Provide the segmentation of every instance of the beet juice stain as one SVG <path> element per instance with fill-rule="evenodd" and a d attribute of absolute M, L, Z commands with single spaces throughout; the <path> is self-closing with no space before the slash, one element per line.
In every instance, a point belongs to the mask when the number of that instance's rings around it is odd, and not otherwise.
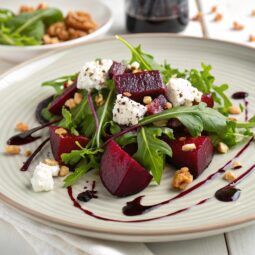
<path fill-rule="evenodd" d="M 92 185 L 90 190 L 85 187 L 84 188 L 84 189 L 88 189 L 87 190 L 78 194 L 77 198 L 79 201 L 86 202 L 90 201 L 93 198 L 98 198 L 97 193 L 97 191 L 95 189 L 96 185 L 96 181 L 94 181 L 93 180 Z"/>

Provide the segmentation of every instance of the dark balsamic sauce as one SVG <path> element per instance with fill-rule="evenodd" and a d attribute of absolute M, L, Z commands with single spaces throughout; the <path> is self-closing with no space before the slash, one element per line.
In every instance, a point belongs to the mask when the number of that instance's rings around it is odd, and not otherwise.
<path fill-rule="evenodd" d="M 234 99 L 238 99 L 236 100 L 240 99 L 244 99 L 248 97 L 250 95 L 246 92 L 240 91 L 238 92 L 234 92 L 236 93 L 232 94 L 232 98 Z"/>
<path fill-rule="evenodd" d="M 98 198 L 97 193 L 96 189 L 95 191 L 96 182 L 94 180 L 92 184 L 91 190 L 87 190 L 78 194 L 77 198 L 79 201 L 86 202 L 90 201 L 93 198 Z M 87 189 L 87 187 L 83 187 L 86 189 Z"/>
<path fill-rule="evenodd" d="M 27 171 L 32 161 L 36 156 L 42 149 L 46 143 L 50 140 L 50 138 L 46 138 L 48 139 L 45 139 L 29 157 L 23 164 L 23 166 L 19 169 L 22 171 Z"/>
<path fill-rule="evenodd" d="M 22 145 L 30 143 L 42 137 L 40 136 L 32 136 L 32 134 L 46 127 L 50 126 L 50 125 L 59 121 L 59 119 L 58 119 L 34 128 L 29 130 L 25 132 L 20 133 L 16 135 L 15 135 L 8 139 L 7 144 L 12 145 Z"/>
<path fill-rule="evenodd" d="M 180 198 L 185 196 L 193 191 L 197 189 L 209 181 L 214 179 L 225 172 L 225 168 L 230 165 L 231 162 L 242 154 L 249 147 L 253 140 L 253 137 L 237 154 L 222 167 L 214 173 L 209 176 L 205 179 L 188 189 L 169 199 L 159 203 L 151 205 L 147 205 L 145 206 L 141 204 L 141 201 L 144 196 L 140 196 L 129 202 L 124 206 L 122 211 L 126 216 L 130 216 L 141 215 L 165 204 L 169 204 L 172 201 Z M 107 221 L 129 223 L 133 223 L 146 222 L 164 218 L 176 215 L 189 210 L 196 206 L 202 205 L 213 197 L 206 198 L 192 205 L 170 213 L 162 216 L 155 217 L 137 220 L 121 220 L 108 218 L 97 215 L 90 211 L 81 207 L 81 206 L 76 200 L 73 196 L 72 189 L 71 187 L 68 187 L 68 194 L 73 203 L 74 206 L 81 210 L 86 214 L 92 217 L 102 220 Z M 225 190 L 232 188 L 233 189 L 235 185 L 239 183 L 251 173 L 255 168 L 255 164 L 245 172 L 232 182 L 226 186 L 221 189 L 222 191 L 225 187 Z M 232 195 L 232 201 L 238 200 L 240 193 L 239 189 L 239 196 L 235 195 L 234 200 Z"/>
<path fill-rule="evenodd" d="M 222 188 L 216 191 L 215 194 L 216 199 L 223 202 L 232 202 L 237 200 L 240 196 L 241 190 L 234 187 L 228 186 L 223 188 Z"/>

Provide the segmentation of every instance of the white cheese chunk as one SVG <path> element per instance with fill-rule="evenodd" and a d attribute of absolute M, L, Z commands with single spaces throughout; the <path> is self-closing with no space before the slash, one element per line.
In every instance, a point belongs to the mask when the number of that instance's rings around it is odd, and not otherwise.
<path fill-rule="evenodd" d="M 36 166 L 36 167 L 32 177 L 31 179 L 31 183 L 34 191 L 37 192 L 48 191 L 53 190 L 54 186 L 54 183 L 53 176 L 57 176 L 59 172 L 60 168 L 59 165 L 54 166 L 50 166 L 41 162 Z"/>
<path fill-rule="evenodd" d="M 141 104 L 134 101 L 126 97 L 121 94 L 118 94 L 117 97 L 113 110 L 113 121 L 119 124 L 120 125 L 129 125 L 127 126 L 138 124 L 139 120 L 141 120 L 144 116 L 147 110 L 147 108 Z"/>
<path fill-rule="evenodd" d="M 113 63 L 114 62 L 110 59 L 103 59 L 99 60 L 88 62 L 83 66 L 78 76 L 77 83 L 77 88 L 80 89 L 87 89 L 85 90 L 90 91 L 93 89 L 101 90 L 105 86 L 105 82 L 108 77 L 108 72 Z"/>
<path fill-rule="evenodd" d="M 166 85 L 167 87 L 167 97 L 169 101 L 174 105 L 172 106 L 192 106 L 194 101 L 199 103 L 201 100 L 202 94 L 203 93 L 199 91 L 194 87 L 191 84 L 188 80 L 180 78 L 171 78 Z"/>

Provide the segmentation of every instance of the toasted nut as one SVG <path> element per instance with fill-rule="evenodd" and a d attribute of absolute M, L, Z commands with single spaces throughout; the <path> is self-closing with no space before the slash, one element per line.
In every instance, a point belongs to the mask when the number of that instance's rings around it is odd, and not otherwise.
<path fill-rule="evenodd" d="M 132 94 L 128 92 L 124 92 L 123 95 L 127 97 L 131 97 L 132 95 Z"/>
<path fill-rule="evenodd" d="M 59 176 L 64 177 L 62 176 L 66 176 L 69 172 L 69 168 L 66 166 L 62 165 L 60 168 L 59 172 Z"/>
<path fill-rule="evenodd" d="M 217 12 L 218 7 L 215 5 L 211 7 L 211 13 L 213 13 Z"/>
<path fill-rule="evenodd" d="M 20 147 L 15 145 L 9 145 L 5 147 L 5 153 L 7 154 L 16 155 L 20 153 Z"/>
<path fill-rule="evenodd" d="M 17 131 L 24 132 L 29 130 L 29 126 L 25 123 L 19 122 L 21 123 L 17 123 L 15 128 Z"/>
<path fill-rule="evenodd" d="M 255 42 L 255 36 L 254 35 L 250 35 L 248 41 L 251 42 Z"/>
<path fill-rule="evenodd" d="M 147 105 L 151 103 L 152 102 L 152 98 L 149 96 L 145 96 L 143 99 L 143 103 Z"/>
<path fill-rule="evenodd" d="M 46 164 L 50 166 L 56 166 L 60 164 L 55 160 L 53 159 L 45 159 L 42 161 L 45 165 Z"/>
<path fill-rule="evenodd" d="M 75 101 L 73 101 L 75 100 L 71 98 L 69 99 L 65 102 L 65 106 L 66 106 L 70 109 L 74 108 L 76 105 Z"/>
<path fill-rule="evenodd" d="M 223 19 L 223 15 L 219 13 L 215 15 L 214 20 L 215 22 L 219 22 Z"/>
<path fill-rule="evenodd" d="M 176 171 L 175 175 L 172 181 L 172 187 L 178 189 L 182 190 L 186 188 L 188 184 L 190 184 L 193 180 L 193 176 L 190 174 L 189 169 L 190 168 L 184 167 L 177 171 Z"/>
<path fill-rule="evenodd" d="M 229 151 L 229 147 L 225 144 L 226 143 L 220 142 L 217 147 L 217 151 L 220 153 L 224 154 L 228 152 Z"/>
<path fill-rule="evenodd" d="M 37 6 L 37 10 L 43 10 L 48 8 L 48 5 L 45 3 L 41 3 Z"/>
<path fill-rule="evenodd" d="M 50 38 L 54 38 L 55 37 L 62 41 L 70 40 L 69 39 L 69 32 L 67 30 L 66 26 L 64 22 L 57 22 L 55 23 L 54 23 L 50 26 L 49 27 L 47 31 L 48 35 L 52 37 Z"/>
<path fill-rule="evenodd" d="M 99 94 L 95 96 L 95 101 L 97 106 L 100 106 L 104 104 L 104 99 L 102 94 L 100 92 Z"/>
<path fill-rule="evenodd" d="M 75 93 L 74 96 L 74 101 L 76 105 L 77 103 L 77 105 L 81 103 L 83 98 L 82 96 L 83 95 L 79 93 Z"/>
<path fill-rule="evenodd" d="M 168 121 L 166 120 L 160 120 L 152 122 L 153 125 L 159 127 L 167 126 Z"/>
<path fill-rule="evenodd" d="M 192 16 L 192 21 L 201 21 L 203 15 L 202 12 L 198 12 L 193 18 Z"/>
<path fill-rule="evenodd" d="M 186 139 L 186 137 L 181 137 L 180 136 L 179 141 L 185 141 Z"/>
<path fill-rule="evenodd" d="M 231 114 L 240 114 L 241 112 L 241 110 L 239 106 L 231 106 L 228 108 L 228 112 Z"/>
<path fill-rule="evenodd" d="M 182 151 L 191 151 L 195 149 L 196 149 L 196 145 L 193 143 L 189 143 L 191 144 L 186 144 L 182 146 Z"/>
<path fill-rule="evenodd" d="M 55 134 L 60 135 L 58 136 L 62 136 L 68 133 L 66 129 L 62 128 L 58 128 L 55 130 Z"/>
<path fill-rule="evenodd" d="M 131 73 L 135 73 L 142 72 L 142 70 L 140 69 L 135 69 L 131 71 L 133 72 Z M 144 69 L 144 71 L 145 71 L 145 70 Z"/>
<path fill-rule="evenodd" d="M 68 28 L 67 30 L 69 34 L 69 40 L 71 39 L 75 39 L 86 35 L 89 33 L 81 30 L 79 30 L 72 28 Z"/>
<path fill-rule="evenodd" d="M 164 106 L 165 109 L 171 109 L 173 107 L 171 103 L 169 102 L 167 102 Z"/>
<path fill-rule="evenodd" d="M 30 13 L 35 11 L 36 9 L 33 7 L 24 5 L 20 7 L 19 13 Z"/>
<path fill-rule="evenodd" d="M 236 122 L 237 120 L 237 119 L 233 117 L 229 117 L 227 118 L 229 121 Z"/>
<path fill-rule="evenodd" d="M 51 37 L 47 34 L 46 33 L 43 37 L 44 44 L 52 44 L 59 43 L 60 42 L 58 38 L 56 37 Z"/>
<path fill-rule="evenodd" d="M 253 11 L 252 9 L 251 16 L 254 17 L 255 17 L 255 8 Z"/>
<path fill-rule="evenodd" d="M 31 156 L 32 152 L 30 150 L 26 150 L 24 153 L 25 156 L 27 157 Z"/>
<path fill-rule="evenodd" d="M 235 180 L 236 178 L 236 176 L 232 173 L 234 172 L 228 171 L 224 174 L 223 178 L 224 178 L 226 181 L 231 182 Z"/>
<path fill-rule="evenodd" d="M 240 31 L 244 29 L 244 25 L 241 24 L 237 22 L 233 22 L 233 30 Z"/>
<path fill-rule="evenodd" d="M 237 170 L 235 169 L 240 169 L 242 167 L 241 163 L 237 161 L 233 161 L 232 164 L 231 168 Z"/>

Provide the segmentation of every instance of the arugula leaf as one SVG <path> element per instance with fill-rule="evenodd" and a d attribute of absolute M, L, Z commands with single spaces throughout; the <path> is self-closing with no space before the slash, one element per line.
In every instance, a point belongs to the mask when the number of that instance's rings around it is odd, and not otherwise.
<path fill-rule="evenodd" d="M 179 78 L 186 78 L 186 71 L 182 72 L 175 68 L 172 68 L 169 63 L 164 62 L 166 63 L 162 66 L 161 75 L 162 73 L 164 83 L 166 84 L 173 75 L 174 77 L 174 75 Z"/>
<path fill-rule="evenodd" d="M 116 143 L 117 143 L 121 146 L 124 147 L 129 144 L 133 143 L 137 143 L 137 132 L 129 132 L 122 135 L 123 136 L 118 137 L 115 139 Z"/>
<path fill-rule="evenodd" d="M 78 131 L 76 129 L 77 127 L 74 121 L 73 122 L 73 118 L 71 112 L 69 111 L 64 107 L 62 109 L 62 114 L 63 118 L 59 123 L 58 125 L 69 130 L 71 133 L 72 134 L 77 136 L 78 135 L 79 135 Z"/>
<path fill-rule="evenodd" d="M 102 132 L 103 136 L 104 136 L 109 133 L 106 132 L 109 130 L 111 135 L 113 135 L 119 133 L 121 130 L 120 126 L 116 123 L 112 121 L 109 121 L 104 124 Z"/>
<path fill-rule="evenodd" d="M 138 150 L 133 156 L 138 162 L 151 172 L 155 181 L 159 184 L 161 179 L 164 167 L 164 163 L 165 155 L 172 156 L 172 151 L 170 147 L 167 143 L 162 140 L 158 138 L 162 135 L 162 128 L 146 127 L 141 127 L 138 133 L 137 138 L 138 146 Z"/>
<path fill-rule="evenodd" d="M 43 82 L 41 86 L 49 86 L 53 87 L 58 95 L 62 93 L 64 89 L 64 84 L 73 81 L 77 78 L 78 74 L 79 73 L 75 73 L 75 74 L 68 75 L 56 78 L 56 79 L 51 80 Z"/>
<path fill-rule="evenodd" d="M 226 126 L 226 117 L 220 113 L 216 110 L 206 107 L 205 103 L 199 103 L 201 104 L 189 107 L 181 106 L 183 107 L 175 107 L 171 109 L 166 110 L 160 113 L 143 118 L 139 123 L 141 125 L 146 125 L 159 120 L 168 120 L 172 118 L 178 119 L 183 125 L 187 127 L 189 131 L 192 136 L 199 136 L 202 131 L 206 131 L 211 132 L 220 133 L 224 131 Z"/>
<path fill-rule="evenodd" d="M 75 169 L 75 171 L 64 179 L 64 187 L 68 187 L 72 185 L 78 181 L 81 177 L 89 171 L 93 169 L 97 169 L 99 166 L 98 161 L 99 163 L 99 159 L 97 157 L 91 156 L 90 155 L 89 159 L 84 158 L 78 163 Z"/>
<path fill-rule="evenodd" d="M 115 37 L 129 48 L 132 54 L 132 59 L 131 57 L 130 63 L 134 62 L 135 61 L 139 63 L 142 70 L 160 70 L 163 68 L 157 63 L 156 63 L 152 55 L 146 53 L 142 51 L 141 46 L 134 47 L 121 37 L 117 35 Z"/>

